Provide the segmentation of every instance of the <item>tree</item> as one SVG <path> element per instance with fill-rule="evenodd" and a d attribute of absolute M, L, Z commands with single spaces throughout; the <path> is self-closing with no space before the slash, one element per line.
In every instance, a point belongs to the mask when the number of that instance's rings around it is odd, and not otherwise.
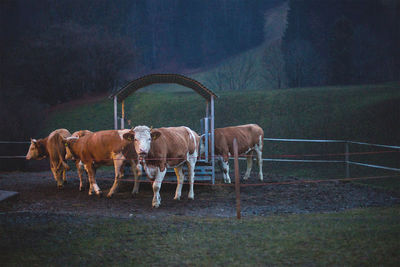
<path fill-rule="evenodd" d="M 86 94 L 110 91 L 114 85 L 120 78 L 120 71 L 133 64 L 134 54 L 129 41 L 119 36 L 112 36 L 107 32 L 95 27 L 87 27 L 71 22 L 55 25 L 36 39 L 25 43 L 25 48 L 20 48 L 17 63 L 22 74 L 21 84 L 25 85 L 29 84 L 33 94 L 45 103 L 52 105 Z"/>
<path fill-rule="evenodd" d="M 332 36 L 330 42 L 330 53 L 328 69 L 329 77 L 329 84 L 348 84 L 352 82 L 353 72 L 353 59 L 352 61 L 353 53 L 353 29 L 350 21 L 346 17 L 342 17 L 336 21 L 333 28 Z"/>
<path fill-rule="evenodd" d="M 229 62 L 217 68 L 217 70 L 213 72 L 211 79 L 207 82 L 210 84 L 210 88 L 217 88 L 217 90 L 248 90 L 254 79 L 257 74 L 256 69 L 254 65 L 254 61 L 251 56 L 247 55 L 242 58 L 240 62 Z"/>
<path fill-rule="evenodd" d="M 265 71 L 264 78 L 269 85 L 274 88 L 280 89 L 286 87 L 287 81 L 285 70 L 285 64 L 281 47 L 281 39 L 272 43 L 265 48 L 263 58 L 263 63 Z"/>

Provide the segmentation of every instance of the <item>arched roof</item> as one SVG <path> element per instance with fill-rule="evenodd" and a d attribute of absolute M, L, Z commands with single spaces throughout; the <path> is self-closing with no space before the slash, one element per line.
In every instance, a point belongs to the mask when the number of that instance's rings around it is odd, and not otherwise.
<path fill-rule="evenodd" d="M 177 74 L 150 74 L 134 80 L 130 82 L 120 89 L 111 95 L 110 94 L 110 98 L 117 96 L 118 103 L 122 101 L 128 96 L 141 88 L 154 84 L 163 83 L 173 83 L 181 85 L 190 88 L 209 101 L 211 97 L 218 97 L 214 92 L 207 88 L 199 82 L 193 79 Z"/>

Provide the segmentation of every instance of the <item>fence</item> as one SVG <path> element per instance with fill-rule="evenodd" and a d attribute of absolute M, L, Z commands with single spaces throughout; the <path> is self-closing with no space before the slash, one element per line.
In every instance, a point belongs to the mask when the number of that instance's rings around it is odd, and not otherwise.
<path fill-rule="evenodd" d="M 392 176 L 355 177 L 350 178 L 350 166 L 353 165 L 387 170 L 391 171 L 400 172 L 400 168 L 397 168 L 374 164 L 350 160 L 350 155 L 384 154 L 383 153 L 400 153 L 400 146 L 396 146 L 376 144 L 352 141 L 336 140 L 322 140 L 300 139 L 288 139 L 268 138 L 264 138 L 264 141 L 273 142 L 298 142 L 321 143 L 339 143 L 344 144 L 344 151 L 341 153 L 317 154 L 287 155 L 280 155 L 280 158 L 263 158 L 262 161 L 277 162 L 296 162 L 319 163 L 342 163 L 346 165 L 346 178 L 315 180 L 304 180 L 280 182 L 270 182 L 255 184 L 240 184 L 238 162 L 239 159 L 243 160 L 247 157 L 239 157 L 237 153 L 237 144 L 235 139 L 234 145 L 236 148 L 233 158 L 235 162 L 235 185 L 218 184 L 220 185 L 235 186 L 236 196 L 237 216 L 240 220 L 240 187 L 247 186 L 264 186 L 282 184 L 318 183 L 322 182 L 339 181 L 364 180 L 371 179 L 394 177 L 398 177 L 400 175 Z M 356 152 L 351 153 L 349 147 L 352 144 L 356 145 L 392 149 L 389 151 L 378 151 Z M 343 158 L 339 160 L 303 159 L 291 159 L 295 157 L 304 157 L 306 156 L 339 156 Z M 0 144 L 28 144 L 31 142 L 0 141 Z M 20 159 L 25 158 L 25 156 L 0 156 L 0 159 Z M 127 179 L 124 181 L 132 181 L 132 179 Z M 202 185 L 208 185 L 204 183 L 198 183 Z"/>
<path fill-rule="evenodd" d="M 316 163 L 342 163 L 346 164 L 346 178 L 350 178 L 350 165 L 354 165 L 400 172 L 400 168 L 391 167 L 374 164 L 365 163 L 356 161 L 351 161 L 349 156 L 354 155 L 371 154 L 400 152 L 400 146 L 385 145 L 353 141 L 338 140 L 302 139 L 290 139 L 268 138 L 264 138 L 264 141 L 279 142 L 296 142 L 319 143 L 340 143 L 344 144 L 344 149 L 343 153 L 329 154 L 322 154 L 288 155 L 283 155 L 279 158 L 263 158 L 263 161 L 272 162 L 293 162 Z M 363 146 L 367 146 L 385 148 L 395 150 L 395 151 L 362 152 L 350 153 L 349 146 L 350 144 L 354 144 Z M 294 157 L 298 157 L 300 156 L 343 156 L 343 160 L 332 160 L 310 159 L 289 159 Z M 0 145 L 3 144 L 28 144 L 31 142 L 15 141 L 0 141 Z M 0 156 L 0 159 L 21 159 L 25 158 L 25 156 Z M 241 160 L 245 160 L 245 157 L 242 156 L 237 159 Z"/>
<path fill-rule="evenodd" d="M 343 160 L 323 160 L 287 159 L 278 159 L 266 158 L 262 161 L 290 162 L 300 162 L 323 163 L 346 163 L 346 177 L 349 178 L 350 176 L 350 165 L 355 165 L 374 168 L 383 169 L 393 171 L 400 172 L 400 168 L 395 168 L 391 167 L 365 163 L 353 161 L 350 160 L 350 155 L 355 155 L 353 154 L 362 155 L 360 154 L 385 153 L 395 152 L 397 151 L 366 152 L 350 153 L 349 146 L 350 144 L 354 144 L 366 146 L 371 146 L 375 147 L 386 148 L 400 151 L 400 146 L 396 146 L 376 144 L 362 142 L 339 140 L 323 140 L 301 139 L 286 139 L 268 138 L 264 138 L 264 141 L 290 142 L 302 142 L 325 143 L 343 143 L 345 148 L 344 153 L 340 154 L 329 154 L 332 155 L 342 155 L 344 156 Z"/>

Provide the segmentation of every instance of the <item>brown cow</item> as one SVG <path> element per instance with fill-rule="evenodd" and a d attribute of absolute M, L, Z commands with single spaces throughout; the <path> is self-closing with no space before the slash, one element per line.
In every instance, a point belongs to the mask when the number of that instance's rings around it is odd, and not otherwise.
<path fill-rule="evenodd" d="M 66 171 L 70 168 L 64 161 L 66 150 L 62 140 L 72 135 L 70 133 L 67 129 L 57 129 L 51 133 L 46 138 L 35 140 L 37 139 L 31 139 L 31 144 L 27 153 L 26 158 L 28 160 L 34 159 L 39 160 L 49 157 L 50 165 L 51 170 L 59 188 L 62 188 L 64 183 L 66 183 Z"/>
<path fill-rule="evenodd" d="M 81 161 L 79 160 L 75 160 L 75 164 L 78 174 L 79 180 L 80 178 L 80 183 L 79 190 L 82 191 L 84 190 L 83 181 L 83 165 Z M 72 134 L 71 137 L 75 137 L 79 138 L 89 134 L 90 134 L 94 133 L 88 130 L 79 130 L 81 131 L 77 131 Z"/>
<path fill-rule="evenodd" d="M 175 172 L 177 176 L 178 182 L 174 199 L 180 200 L 182 187 L 184 180 L 184 175 L 182 170 L 184 162 L 188 165 L 190 188 L 188 199 L 194 199 L 194 192 L 193 188 L 194 176 L 194 171 L 197 159 L 200 139 L 197 133 L 186 127 L 175 127 L 152 129 L 146 126 L 138 126 L 122 136 L 128 140 L 133 141 L 133 145 L 142 162 L 144 168 L 148 177 L 154 179 L 153 186 L 154 197 L 153 197 L 152 206 L 158 208 L 161 202 L 161 198 L 159 193 L 163 179 L 168 168 L 174 168 Z"/>
<path fill-rule="evenodd" d="M 139 177 L 140 173 L 136 166 L 135 160 L 138 158 L 130 142 L 126 141 L 122 136 L 131 130 L 105 130 L 86 135 L 80 138 L 69 138 L 64 141 L 67 148 L 67 153 L 66 158 L 71 159 L 80 160 L 88 174 L 89 184 L 90 184 L 89 195 L 92 195 L 93 191 L 95 191 L 96 195 L 101 195 L 101 191 L 96 182 L 95 177 L 95 172 L 98 167 L 104 165 L 114 165 L 115 173 L 115 178 L 114 183 L 107 196 L 111 198 L 118 186 L 120 178 L 123 178 L 123 168 L 126 163 L 130 162 L 135 178 L 135 183 L 132 194 L 138 193 L 139 185 Z"/>
<path fill-rule="evenodd" d="M 246 180 L 249 178 L 252 166 L 253 156 L 253 151 L 256 151 L 256 157 L 259 167 L 259 177 L 261 181 L 263 180 L 262 165 L 262 154 L 264 133 L 261 127 L 255 124 L 249 124 L 245 125 L 242 125 L 215 129 L 215 154 L 223 173 L 225 183 L 231 183 L 231 180 L 229 176 L 229 166 L 228 161 L 230 156 L 234 155 L 233 146 L 233 141 L 236 137 L 238 145 L 238 154 L 246 154 L 247 160 L 247 169 L 243 179 Z"/>

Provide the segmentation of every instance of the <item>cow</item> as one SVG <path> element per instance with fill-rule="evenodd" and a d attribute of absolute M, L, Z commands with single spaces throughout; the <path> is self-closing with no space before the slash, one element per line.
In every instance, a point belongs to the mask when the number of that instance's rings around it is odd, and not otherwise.
<path fill-rule="evenodd" d="M 153 186 L 153 194 L 152 206 L 158 208 L 161 203 L 160 190 L 162 182 L 168 168 L 174 168 L 178 182 L 174 199 L 179 200 L 181 196 L 181 192 L 184 180 L 183 166 L 186 162 L 188 168 L 190 188 L 188 196 L 189 199 L 194 199 L 194 192 L 193 188 L 194 176 L 194 171 L 198 155 L 198 150 L 200 142 L 200 138 L 198 134 L 186 126 L 151 129 L 146 126 L 137 126 L 122 137 L 132 142 L 147 175 L 150 179 L 154 179 Z"/>
<path fill-rule="evenodd" d="M 137 159 L 137 155 L 130 142 L 129 142 L 123 138 L 123 134 L 124 134 L 131 130 L 105 130 L 92 133 L 79 138 L 71 137 L 63 140 L 67 150 L 66 159 L 80 160 L 88 174 L 89 186 L 89 195 L 92 195 L 94 190 L 96 195 L 101 196 L 102 193 L 95 180 L 95 174 L 97 167 L 105 165 L 114 165 L 115 175 L 114 184 L 107 195 L 110 199 L 118 187 L 120 179 L 123 177 L 123 168 L 126 163 L 130 163 L 135 177 L 135 183 L 132 194 L 137 194 L 139 187 L 139 180 L 140 172 L 135 161 Z"/>
<path fill-rule="evenodd" d="M 31 139 L 31 143 L 28 151 L 26 155 L 27 160 L 35 159 L 36 160 L 40 160 L 45 158 L 49 158 L 50 164 L 50 168 L 55 179 L 57 183 L 59 189 L 63 188 L 64 183 L 66 183 L 66 170 L 70 170 L 68 164 L 64 161 L 66 150 L 62 140 L 65 138 L 72 136 L 69 131 L 65 129 L 57 129 L 49 134 L 49 136 L 45 138 L 36 140 L 37 139 Z"/>
<path fill-rule="evenodd" d="M 83 181 L 83 165 L 81 161 L 79 160 L 75 160 L 75 165 L 77 170 L 78 176 L 80 180 L 79 191 L 83 191 L 84 190 Z M 72 134 L 71 137 L 79 138 L 89 134 L 90 134 L 94 133 L 88 130 L 79 130 L 81 131 L 77 131 Z"/>
<path fill-rule="evenodd" d="M 246 124 L 248 125 L 243 125 L 220 128 L 216 128 L 214 132 L 215 140 L 215 155 L 223 174 L 225 184 L 226 183 L 232 183 L 229 174 L 229 157 L 234 154 L 233 145 L 233 140 L 236 138 L 238 146 L 238 154 L 246 154 L 247 164 L 247 169 L 243 178 L 245 181 L 249 178 L 252 166 L 253 156 L 253 151 L 255 151 L 259 169 L 259 179 L 263 181 L 262 164 L 262 154 L 264 133 L 262 128 L 255 124 Z M 202 154 L 204 149 L 202 144 Z"/>

